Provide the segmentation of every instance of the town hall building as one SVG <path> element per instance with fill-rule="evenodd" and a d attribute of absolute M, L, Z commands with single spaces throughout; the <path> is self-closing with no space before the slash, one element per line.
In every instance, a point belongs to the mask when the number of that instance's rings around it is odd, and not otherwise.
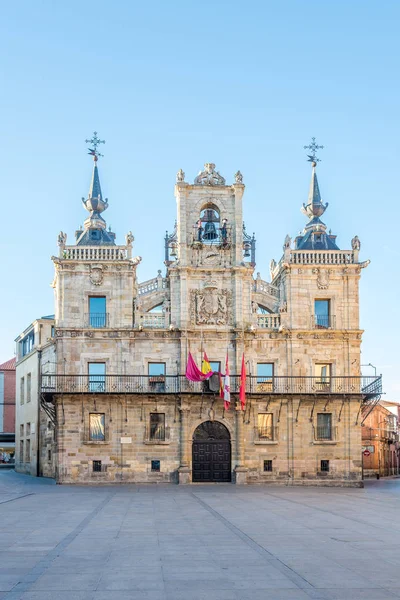
<path fill-rule="evenodd" d="M 58 483 L 171 482 L 188 484 L 197 482 L 268 483 L 362 486 L 361 425 L 364 411 L 380 398 L 381 377 L 362 377 L 360 364 L 359 283 L 362 270 L 370 261 L 360 261 L 360 242 L 356 235 L 347 249 L 340 249 L 322 219 L 327 205 L 322 201 L 316 171 L 316 141 L 310 146 L 311 182 L 307 202 L 302 209 L 307 221 L 303 231 L 293 241 L 287 234 L 279 261 L 270 260 L 268 278 L 256 273 L 255 238 L 247 233 L 243 218 L 244 176 L 238 171 L 230 182 L 208 162 L 191 183 L 182 170 L 177 173 L 175 192 L 177 209 L 175 229 L 165 236 L 165 272 L 148 281 L 139 283 L 135 272 L 142 258 L 133 254 L 134 235 L 129 231 L 122 246 L 116 243 L 116 234 L 107 228 L 104 213 L 109 204 L 101 189 L 97 151 L 98 135 L 91 140 L 94 165 L 88 197 L 83 204 L 89 215 L 71 243 L 63 231 L 58 235 L 59 255 L 53 257 L 55 306 L 53 341 L 55 351 L 54 370 L 40 373 L 40 404 L 55 428 L 51 467 Z M 185 375 L 190 357 L 201 367 L 205 351 L 213 376 L 195 382 Z M 220 386 L 229 381 L 229 403 L 223 401 Z M 239 387 L 245 389 L 245 403 L 239 401 Z"/>

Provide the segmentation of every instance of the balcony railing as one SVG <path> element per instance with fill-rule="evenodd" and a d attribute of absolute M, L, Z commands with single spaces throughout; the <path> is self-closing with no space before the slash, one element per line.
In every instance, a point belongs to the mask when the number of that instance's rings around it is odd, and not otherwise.
<path fill-rule="evenodd" d="M 258 328 L 261 328 L 277 330 L 279 329 L 281 320 L 280 318 L 280 314 L 274 314 L 263 314 L 257 315 L 257 324 Z"/>
<path fill-rule="evenodd" d="M 202 382 L 191 382 L 183 375 L 148 376 L 142 375 L 75 375 L 71 374 L 59 375 L 42 375 L 41 388 L 43 394 L 89 394 L 93 393 L 122 394 L 207 394 L 209 387 Z M 291 377 L 281 376 L 273 376 L 270 380 L 261 382 L 257 377 L 248 375 L 246 379 L 246 393 L 258 395 L 281 394 L 333 394 L 337 395 L 360 394 L 366 399 L 376 396 L 382 392 L 382 378 L 373 376 L 335 377 L 322 381 L 320 377 L 295 376 Z M 231 389 L 232 394 L 238 394 L 240 386 L 240 375 L 232 375 L 230 379 Z"/>
<path fill-rule="evenodd" d="M 85 327 L 96 328 L 105 328 L 109 327 L 109 313 L 85 313 Z"/>
<path fill-rule="evenodd" d="M 321 264 L 338 265 L 353 264 L 356 262 L 355 258 L 354 251 L 344 251 L 330 250 L 318 251 L 290 250 L 290 263 L 295 264 Z"/>
<path fill-rule="evenodd" d="M 336 315 L 312 315 L 312 328 L 321 329 L 336 329 Z"/>
<path fill-rule="evenodd" d="M 97 261 L 112 260 L 127 260 L 127 250 L 126 246 L 112 246 L 108 247 L 88 246 L 66 246 L 63 252 L 63 258 L 71 260 L 93 260 Z"/>

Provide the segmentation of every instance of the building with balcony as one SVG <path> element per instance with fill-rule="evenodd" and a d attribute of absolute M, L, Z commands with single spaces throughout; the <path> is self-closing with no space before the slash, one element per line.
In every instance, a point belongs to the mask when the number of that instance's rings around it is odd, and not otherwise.
<path fill-rule="evenodd" d="M 90 215 L 69 246 L 66 233 L 59 233 L 59 256 L 54 256 L 55 330 L 55 371 L 40 374 L 41 405 L 51 417 L 56 434 L 54 470 L 59 483 L 232 481 L 237 484 L 278 482 L 297 485 L 362 485 L 361 430 L 363 415 L 381 394 L 381 377 L 362 377 L 360 367 L 359 280 L 366 263 L 359 260 L 360 243 L 356 235 L 349 249 L 341 250 L 321 218 L 326 208 L 321 199 L 314 160 L 308 202 L 303 209 L 309 220 L 302 234 L 292 241 L 288 234 L 284 240 L 282 257 L 269 263 L 270 282 L 256 274 L 255 236 L 247 234 L 243 218 L 244 183 L 239 170 L 230 184 L 209 162 L 190 184 L 180 169 L 175 186 L 177 209 L 175 228 L 164 239 L 165 273 L 139 284 L 136 271 L 142 257 L 132 255 L 133 235 L 129 231 L 122 246 L 117 244 L 102 215 L 109 203 L 102 195 L 95 147 L 92 180 L 85 206 Z M 214 374 L 208 381 L 191 381 L 184 375 L 190 354 L 200 366 L 205 350 Z M 229 362 L 231 403 L 225 408 L 219 394 L 220 381 Z M 246 371 L 244 408 L 239 401 L 240 377 L 243 354 Z"/>

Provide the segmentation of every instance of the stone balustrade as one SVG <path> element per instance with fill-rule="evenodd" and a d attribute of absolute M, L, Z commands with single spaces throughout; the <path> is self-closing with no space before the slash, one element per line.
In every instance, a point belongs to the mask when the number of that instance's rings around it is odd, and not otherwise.
<path fill-rule="evenodd" d="M 166 317 L 165 313 L 137 313 L 136 318 L 136 322 L 137 326 L 141 326 L 145 328 L 163 329 L 168 326 Z"/>
<path fill-rule="evenodd" d="M 355 251 L 350 251 L 330 250 L 318 251 L 314 250 L 310 251 L 298 250 L 290 250 L 289 261 L 292 264 L 301 264 L 306 265 L 310 264 L 323 265 L 338 265 L 353 264 L 357 262 L 355 258 Z"/>
<path fill-rule="evenodd" d="M 259 292 L 268 294 L 272 296 L 277 297 L 279 296 L 279 291 L 276 287 L 269 283 L 257 277 L 253 284 L 253 288 L 254 292 Z"/>
<path fill-rule="evenodd" d="M 158 290 L 167 289 L 167 279 L 160 276 L 141 283 L 139 284 L 138 289 L 138 295 L 141 296 L 151 293 Z"/>
<path fill-rule="evenodd" d="M 129 259 L 126 246 L 112 246 L 108 247 L 88 246 L 66 246 L 62 252 L 62 258 L 72 260 L 106 261 L 125 260 Z"/>
<path fill-rule="evenodd" d="M 278 330 L 280 326 L 281 320 L 280 314 L 258 314 L 257 317 L 257 326 L 258 328 Z"/>

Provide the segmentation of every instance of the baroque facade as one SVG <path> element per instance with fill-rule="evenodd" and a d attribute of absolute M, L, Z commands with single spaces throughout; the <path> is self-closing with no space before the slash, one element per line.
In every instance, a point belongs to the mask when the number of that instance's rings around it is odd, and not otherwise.
<path fill-rule="evenodd" d="M 69 246 L 66 233 L 59 233 L 59 255 L 53 258 L 55 269 L 55 369 L 41 375 L 41 403 L 54 422 L 56 437 L 54 473 L 59 483 L 232 481 L 238 484 L 276 482 L 304 485 L 362 485 L 361 423 L 364 410 L 377 400 L 381 384 L 380 377 L 364 378 L 360 372 L 359 281 L 362 269 L 369 263 L 359 261 L 360 244 L 356 235 L 349 250 L 340 250 L 320 218 L 326 209 L 320 197 L 314 157 L 308 203 L 302 207 L 309 223 L 294 241 L 287 235 L 280 261 L 271 260 L 269 283 L 255 273 L 255 237 L 247 234 L 243 219 L 244 176 L 238 171 L 229 184 L 209 162 L 190 184 L 180 169 L 175 186 L 177 209 L 175 230 L 165 237 L 165 274 L 138 284 L 136 269 L 142 258 L 133 256 L 133 234 L 127 233 L 124 245 L 115 245 L 115 234 L 108 230 L 102 214 L 109 204 L 102 196 L 95 144 L 93 152 L 94 166 L 88 199 L 83 202 L 90 215 Z M 199 365 L 206 350 L 213 371 L 225 373 L 225 356 L 230 369 L 231 409 L 226 411 L 219 395 L 219 376 L 203 382 L 190 382 L 184 375 L 190 352 Z M 246 367 L 246 403 L 243 411 L 238 398 L 243 353 Z"/>

